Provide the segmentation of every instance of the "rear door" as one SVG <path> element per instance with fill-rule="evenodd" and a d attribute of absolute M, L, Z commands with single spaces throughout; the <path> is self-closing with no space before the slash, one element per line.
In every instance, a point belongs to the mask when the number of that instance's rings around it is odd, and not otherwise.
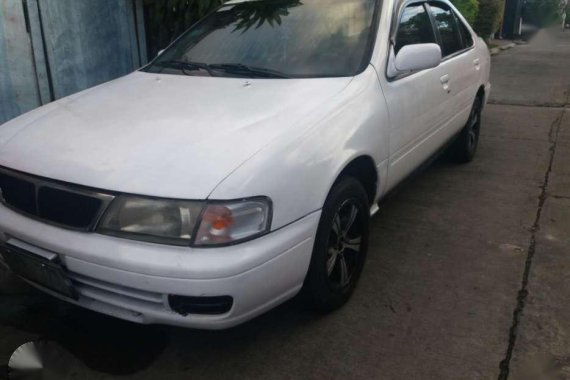
<path fill-rule="evenodd" d="M 446 108 L 450 112 L 446 135 L 450 136 L 461 129 L 466 123 L 478 89 L 478 79 L 480 75 L 481 63 L 474 48 L 474 43 L 472 35 L 469 29 L 448 4 L 442 2 L 434 1 L 429 3 L 428 8 L 432 16 L 442 53 L 443 60 L 441 66 L 447 72 L 447 88 L 449 95 L 446 100 Z"/>

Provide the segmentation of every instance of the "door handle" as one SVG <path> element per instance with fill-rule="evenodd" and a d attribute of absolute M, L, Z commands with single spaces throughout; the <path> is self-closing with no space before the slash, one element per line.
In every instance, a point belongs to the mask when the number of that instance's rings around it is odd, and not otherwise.
<path fill-rule="evenodd" d="M 476 69 L 477 70 L 481 69 L 480 68 L 480 59 L 475 59 L 473 62 Z"/>
<path fill-rule="evenodd" d="M 442 85 L 444 90 L 448 93 L 452 92 L 449 86 L 449 75 L 447 74 L 443 76 L 440 79 Z"/>

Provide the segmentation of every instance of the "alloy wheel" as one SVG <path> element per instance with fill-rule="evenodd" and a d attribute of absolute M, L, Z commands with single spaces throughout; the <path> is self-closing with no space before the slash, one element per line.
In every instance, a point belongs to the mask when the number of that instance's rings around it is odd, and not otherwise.
<path fill-rule="evenodd" d="M 469 152 L 474 152 L 477 147 L 480 127 L 480 100 L 477 100 L 473 106 L 469 120 L 468 135 L 467 143 Z"/>
<path fill-rule="evenodd" d="M 333 219 L 333 223 L 329 239 L 326 264 L 326 271 L 329 283 L 333 288 L 340 289 L 348 287 L 351 282 L 358 265 L 359 256 L 361 252 L 363 232 L 362 229 L 362 212 L 356 199 L 349 199 L 342 203 L 338 209 Z"/>

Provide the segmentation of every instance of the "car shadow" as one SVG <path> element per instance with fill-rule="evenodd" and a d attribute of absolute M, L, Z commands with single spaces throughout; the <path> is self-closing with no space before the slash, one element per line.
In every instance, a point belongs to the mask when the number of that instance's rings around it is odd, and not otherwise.
<path fill-rule="evenodd" d="M 168 344 L 168 337 L 159 326 L 145 326 L 127 322 L 83 309 L 63 302 L 40 293 L 32 288 L 27 294 L 3 295 L 0 299 L 0 324 L 38 336 L 36 340 L 54 342 L 69 352 L 79 361 L 92 370 L 115 375 L 125 375 L 138 372 L 150 366 Z M 16 347 L 26 342 L 18 342 Z"/>
<path fill-rule="evenodd" d="M 203 352 L 205 347 L 216 351 L 247 346 L 254 342 L 259 335 L 270 330 L 281 331 L 316 322 L 320 316 L 306 309 L 298 296 L 263 315 L 244 324 L 227 330 L 211 331 L 156 325 L 141 325 L 121 320 L 75 306 L 56 299 L 31 288 L 25 294 L 3 295 L 0 299 L 0 324 L 38 336 L 36 340 L 54 342 L 70 353 L 83 365 L 91 370 L 110 375 L 132 375 L 151 367 L 173 338 L 184 343 L 185 354 Z M 24 343 L 20 341 L 13 349 Z"/>

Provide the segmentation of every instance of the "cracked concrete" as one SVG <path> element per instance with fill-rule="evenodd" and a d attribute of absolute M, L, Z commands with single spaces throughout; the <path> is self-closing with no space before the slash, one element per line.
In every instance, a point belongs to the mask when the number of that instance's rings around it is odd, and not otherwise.
<path fill-rule="evenodd" d="M 14 349 L 33 338 L 52 340 L 73 357 L 68 360 L 69 378 L 96 379 L 234 379 L 486 379 L 508 379 L 545 378 L 570 378 L 570 308 L 567 304 L 570 263 L 570 115 L 564 112 L 570 81 L 570 34 L 539 34 L 532 44 L 518 46 L 493 58 L 493 102 L 485 109 L 480 149 L 475 162 L 461 167 L 441 159 L 381 204 L 381 212 L 372 219 L 369 260 L 353 300 L 343 309 L 328 316 L 317 316 L 303 310 L 292 301 L 251 322 L 229 331 L 207 332 L 156 326 L 134 325 L 73 307 L 31 290 L 0 269 L 0 371 Z M 551 127 L 559 125 L 554 152 Z"/>
<path fill-rule="evenodd" d="M 570 251 L 570 201 L 566 197 L 570 188 L 570 153 L 567 149 L 570 118 L 566 109 L 569 103 L 570 90 L 567 69 L 570 58 L 570 39 L 564 35 L 556 32 L 548 33 L 542 32 L 529 48 L 514 52 L 508 59 L 520 65 L 533 55 L 537 57 L 534 63 L 527 66 L 527 70 L 537 69 L 541 74 L 550 76 L 548 81 L 529 81 L 525 86 L 534 85 L 534 93 L 523 104 L 546 106 L 552 105 L 563 106 L 549 132 L 550 150 L 550 161 L 538 200 L 536 219 L 532 229 L 526 265 L 514 312 L 505 359 L 501 363 L 501 372 L 498 379 L 570 379 L 570 341 L 563 339 L 570 329 L 570 313 L 562 306 L 568 298 L 567 288 L 568 274 L 565 262 Z M 552 299 L 559 299 L 558 308 L 548 302 Z M 557 288 L 552 286 L 553 281 L 561 285 Z"/>
<path fill-rule="evenodd" d="M 509 342 L 505 358 L 500 364 L 501 371 L 499 376 L 499 380 L 504 380 L 508 379 L 510 371 L 510 364 L 515 347 L 518 333 L 519 326 L 524 310 L 529 292 L 529 278 L 531 271 L 534 257 L 536 253 L 537 233 L 540 229 L 542 213 L 547 197 L 547 189 L 548 189 L 558 142 L 558 137 L 562 123 L 566 115 L 566 110 L 562 109 L 561 114 L 553 123 L 549 133 L 550 147 L 550 156 L 549 165 L 545 175 L 544 180 L 541 186 L 541 192 L 538 199 L 538 204 L 536 214 L 536 218 L 532 227 L 530 240 L 521 287 L 517 296 L 517 306 L 513 313 L 513 321 L 509 335 Z"/>

